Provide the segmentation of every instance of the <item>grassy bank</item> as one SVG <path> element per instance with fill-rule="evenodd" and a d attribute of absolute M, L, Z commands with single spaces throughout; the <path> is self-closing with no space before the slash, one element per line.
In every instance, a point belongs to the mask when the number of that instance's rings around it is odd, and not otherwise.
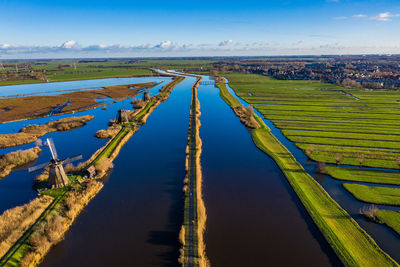
<path fill-rule="evenodd" d="M 254 115 L 262 127 L 250 130 L 254 142 L 258 148 L 274 159 L 286 177 L 302 203 L 305 207 L 315 223 L 345 266 L 399 266 L 394 260 L 378 247 L 375 241 L 365 232 L 349 214 L 334 201 L 318 182 L 311 177 L 296 160 L 292 154 L 272 135 L 267 127 L 259 117 Z M 227 90 L 221 90 L 220 93 L 225 95 L 224 99 L 229 98 Z M 224 84 L 219 85 L 224 87 Z"/>
<path fill-rule="evenodd" d="M 346 184 L 346 183 L 342 186 L 348 191 L 356 198 L 361 201 L 369 203 L 376 204 L 394 205 L 399 206 L 400 204 L 400 188 L 396 188 L 379 186 L 371 186 L 355 184 Z"/>
<path fill-rule="evenodd" d="M 385 224 L 391 228 L 395 231 L 400 235 L 400 212 L 396 211 L 388 210 L 379 210 L 376 212 L 376 216 L 379 222 Z"/>
<path fill-rule="evenodd" d="M 0 265 L 5 264 L 8 266 L 30 266 L 39 264 L 52 246 L 62 240 L 64 234 L 69 228 L 82 210 L 88 203 L 103 187 L 102 183 L 92 180 L 88 182 L 82 180 L 82 176 L 78 175 L 73 177 L 69 176 L 71 184 L 63 188 L 43 191 L 42 194 L 50 195 L 55 197 L 52 203 L 47 206 L 40 216 L 29 229 L 22 233 L 18 240 L 0 260 Z M 112 167 L 112 163 L 119 153 L 122 147 L 132 136 L 139 128 L 140 126 L 128 124 L 122 125 L 122 129 L 101 149 L 94 154 L 89 161 L 81 165 L 82 170 L 93 164 L 99 172 L 97 179 L 105 175 L 107 170 Z M 167 99 L 173 87 L 169 87 L 169 91 L 164 94 Z M 23 217 L 19 220 L 24 220 L 27 218 Z M 163 101 L 160 101 L 155 104 L 157 105 Z"/>
<path fill-rule="evenodd" d="M 327 166 L 326 169 L 327 173 L 333 177 L 340 180 L 360 182 L 364 182 L 380 184 L 400 185 L 400 172 L 394 172 L 371 170 L 353 168 L 349 168 L 333 166 Z"/>

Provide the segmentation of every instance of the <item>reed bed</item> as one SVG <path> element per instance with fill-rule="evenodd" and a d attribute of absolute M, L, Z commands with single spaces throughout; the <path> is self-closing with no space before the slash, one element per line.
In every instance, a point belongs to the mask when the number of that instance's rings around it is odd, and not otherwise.
<path fill-rule="evenodd" d="M 0 179 L 5 177 L 9 175 L 11 172 L 13 168 L 29 163 L 37 159 L 39 154 L 42 150 L 37 146 L 26 150 L 20 150 L 13 152 L 8 153 L 0 156 Z"/>
<path fill-rule="evenodd" d="M 29 229 L 47 207 L 52 202 L 53 198 L 49 196 L 41 196 L 24 205 L 13 208 L 5 211 L 0 217 L 0 259 L 10 248 L 24 233 L 28 229 Z"/>
<path fill-rule="evenodd" d="M 86 123 L 95 117 L 91 115 L 85 115 L 87 116 L 66 118 L 51 122 L 41 125 L 30 125 L 25 127 L 21 129 L 19 133 L 13 134 L 0 134 L 0 148 L 5 148 L 22 145 L 28 143 L 35 142 L 38 138 L 43 136 L 48 133 L 52 132 L 61 131 L 66 131 L 84 126 Z"/>

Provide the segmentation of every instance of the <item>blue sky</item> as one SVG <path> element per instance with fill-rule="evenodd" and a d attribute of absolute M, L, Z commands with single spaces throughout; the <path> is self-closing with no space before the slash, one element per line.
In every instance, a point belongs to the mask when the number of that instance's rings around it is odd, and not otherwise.
<path fill-rule="evenodd" d="M 128 1 L 118 0 L 108 1 L 20 0 L 0 1 L 0 55 L 4 58 L 75 57 L 176 56 L 275 55 L 400 53 L 400 0 L 335 0 L 231 1 L 220 0 L 190 1 Z"/>

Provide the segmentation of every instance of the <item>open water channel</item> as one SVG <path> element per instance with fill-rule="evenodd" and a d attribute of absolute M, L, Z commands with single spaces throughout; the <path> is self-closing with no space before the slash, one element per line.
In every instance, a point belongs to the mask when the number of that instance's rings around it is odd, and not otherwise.
<path fill-rule="evenodd" d="M 92 200 L 66 234 L 65 239 L 53 248 L 43 261 L 42 266 L 177 266 L 179 254 L 178 234 L 182 223 L 183 205 L 182 187 L 183 183 L 190 107 L 191 87 L 197 78 L 187 77 L 183 82 L 177 85 L 166 102 L 162 103 L 150 116 L 146 124 L 127 142 L 114 162 L 114 169 L 104 181 L 105 185 L 101 192 Z M 200 85 L 198 91 L 202 115 L 200 133 L 203 144 L 201 161 L 203 173 L 203 194 L 207 215 L 205 238 L 206 252 L 212 266 L 290 266 L 294 265 L 317 266 L 335 266 L 341 264 L 307 213 L 275 162 L 255 147 L 249 133 L 225 102 L 220 98 L 218 89 L 211 85 Z M 0 132 L 5 133 L 16 131 L 26 124 L 43 123 L 63 117 L 92 114 L 96 117 L 84 127 L 64 133 L 49 133 L 45 137 L 53 137 L 60 156 L 65 157 L 81 153 L 87 158 L 106 142 L 92 137 L 96 131 L 106 127 L 108 120 L 114 118 L 119 108 L 127 106 L 131 99 L 109 105 L 107 110 L 97 109 L 73 114 L 0 125 Z M 25 203 L 36 195 L 31 189 L 33 175 L 22 169 L 15 172 L 0 182 L 0 213 L 8 208 Z M 46 147 L 38 162 L 43 162 L 50 157 Z M 164 83 L 152 89 L 152 95 L 171 79 L 163 76 Z M 150 77 L 147 81 L 161 81 Z M 2 149 L 0 153 L 5 153 L 11 149 Z M 20 148 L 33 147 L 31 143 Z M 204 76 L 202 81 L 207 81 L 208 77 Z M 96 86 L 103 86 L 100 81 Z M 291 145 L 281 140 L 286 146 Z"/>

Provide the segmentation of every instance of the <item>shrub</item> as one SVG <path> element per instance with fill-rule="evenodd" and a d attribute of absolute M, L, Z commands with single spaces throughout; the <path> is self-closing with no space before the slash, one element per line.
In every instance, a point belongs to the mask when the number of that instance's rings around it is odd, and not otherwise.
<path fill-rule="evenodd" d="M 113 167 L 112 160 L 108 158 L 102 158 L 100 161 L 95 164 L 95 168 L 97 173 L 102 174 L 106 172 L 108 170 Z"/>
<path fill-rule="evenodd" d="M 363 165 L 365 161 L 365 155 L 363 154 L 358 154 L 357 159 L 359 163 L 360 167 L 363 166 Z"/>
<path fill-rule="evenodd" d="M 334 155 L 335 161 L 337 165 L 340 164 L 340 163 L 343 159 L 343 155 L 339 153 L 337 153 Z"/>
<path fill-rule="evenodd" d="M 326 167 L 326 163 L 324 162 L 318 162 L 317 166 L 316 167 L 316 171 L 322 174 L 326 174 L 327 172 Z"/>
<path fill-rule="evenodd" d="M 368 206 L 364 206 L 364 207 L 360 209 L 359 213 L 362 215 L 363 215 L 373 221 L 377 221 L 377 217 L 376 216 L 378 209 L 375 205 L 370 205 Z"/>

